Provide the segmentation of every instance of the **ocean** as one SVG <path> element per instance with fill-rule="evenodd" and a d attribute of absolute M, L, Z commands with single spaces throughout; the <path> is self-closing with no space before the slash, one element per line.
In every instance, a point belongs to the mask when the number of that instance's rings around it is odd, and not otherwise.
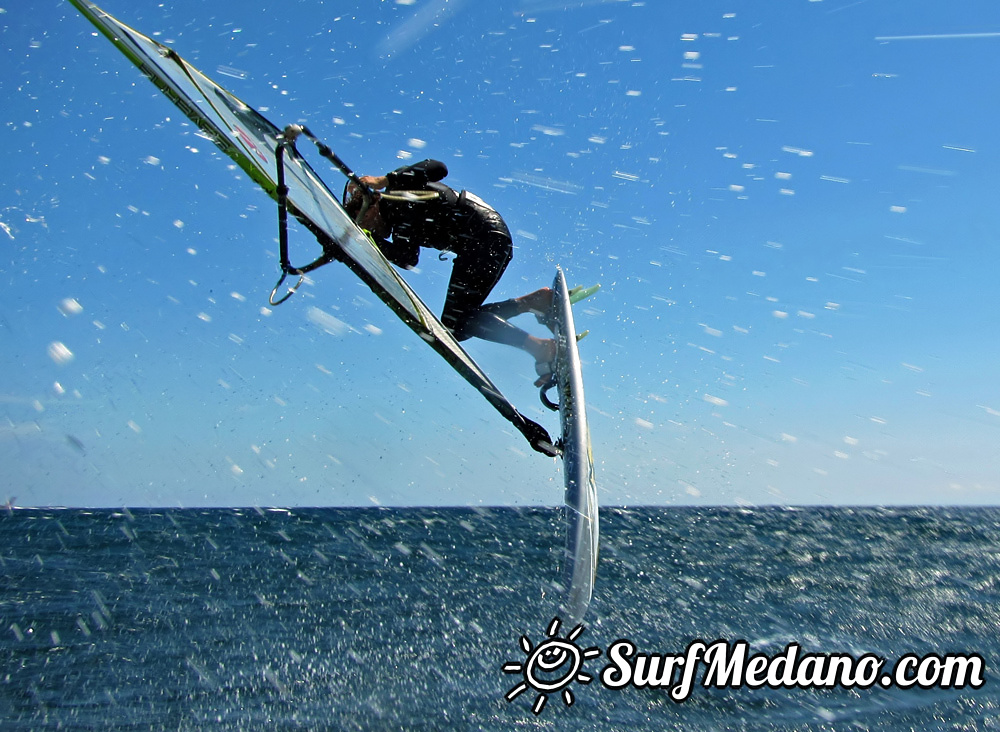
<path fill-rule="evenodd" d="M 163 509 L 12 509 L 0 514 L 0 730 L 73 729 L 130 730 L 983 730 L 1000 728 L 1000 696 L 994 672 L 1000 655 L 1000 508 L 699 508 L 603 508 L 601 555 L 594 601 L 578 628 L 557 623 L 563 529 L 559 509 L 473 508 Z M 734 650 L 744 640 L 753 654 L 776 659 L 795 652 L 884 660 L 886 669 L 900 658 L 932 659 L 932 672 L 948 653 L 981 662 L 981 683 L 858 684 L 731 684 L 723 688 L 693 684 L 682 702 L 672 696 L 670 675 L 618 686 L 626 667 L 612 665 L 611 648 L 629 648 L 648 662 L 682 655 L 699 641 Z M 529 662 L 535 649 L 559 640 L 570 674 Z"/>

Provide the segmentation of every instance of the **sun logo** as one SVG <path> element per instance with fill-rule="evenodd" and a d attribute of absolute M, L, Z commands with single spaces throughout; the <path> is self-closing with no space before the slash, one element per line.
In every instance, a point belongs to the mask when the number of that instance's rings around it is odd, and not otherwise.
<path fill-rule="evenodd" d="M 505 697 L 509 703 L 529 689 L 540 692 L 532 708 L 534 714 L 539 715 L 547 703 L 549 694 L 561 692 L 565 706 L 571 706 L 575 700 L 572 691 L 567 687 L 575 681 L 581 684 L 589 684 L 593 677 L 581 671 L 584 660 L 601 656 L 601 649 L 594 647 L 583 650 L 574 642 L 584 631 L 584 626 L 578 625 L 563 639 L 558 636 L 562 621 L 557 617 L 551 621 L 546 634 L 548 639 L 534 647 L 527 636 L 521 635 L 520 646 L 527 657 L 525 664 L 515 662 L 505 664 L 502 669 L 505 674 L 523 674 L 523 681 L 509 690 Z"/>

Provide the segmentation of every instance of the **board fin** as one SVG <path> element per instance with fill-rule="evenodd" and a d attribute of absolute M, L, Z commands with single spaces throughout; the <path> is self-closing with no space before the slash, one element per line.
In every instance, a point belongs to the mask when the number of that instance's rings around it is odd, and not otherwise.
<path fill-rule="evenodd" d="M 601 285 L 598 283 L 589 287 L 577 286 L 569 290 L 569 300 L 571 305 L 575 304 L 591 296 L 601 289 Z"/>

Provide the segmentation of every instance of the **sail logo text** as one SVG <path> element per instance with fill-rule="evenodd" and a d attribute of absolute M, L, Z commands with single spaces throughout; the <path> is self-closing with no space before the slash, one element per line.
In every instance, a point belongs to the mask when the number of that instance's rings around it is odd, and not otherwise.
<path fill-rule="evenodd" d="M 864 689 L 875 687 L 962 689 L 967 687 L 977 689 L 984 684 L 985 661 L 980 654 L 906 654 L 888 668 L 885 659 L 869 652 L 856 657 L 849 654 L 804 652 L 798 643 L 788 643 L 783 652 L 773 655 L 751 653 L 748 641 L 729 642 L 721 639 L 710 643 L 699 640 L 691 641 L 683 654 L 641 654 L 630 640 L 618 640 L 607 649 L 608 663 L 600 673 L 601 684 L 610 689 L 621 689 L 627 686 L 666 689 L 671 699 L 677 703 L 686 702 L 698 684 L 704 688 L 798 688 L 805 689 L 834 687 Z"/>

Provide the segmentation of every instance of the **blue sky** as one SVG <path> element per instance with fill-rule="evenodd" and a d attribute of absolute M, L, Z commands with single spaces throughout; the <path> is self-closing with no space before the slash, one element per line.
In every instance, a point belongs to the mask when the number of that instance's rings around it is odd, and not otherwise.
<path fill-rule="evenodd" d="M 516 258 L 495 293 L 498 300 L 550 283 L 557 263 L 575 284 L 603 283 L 602 293 L 578 308 L 578 326 L 592 331 L 581 344 L 602 504 L 996 504 L 1000 478 L 994 455 L 1000 432 L 996 303 L 998 112 L 993 76 L 1000 47 L 1000 11 L 993 2 L 715 2 L 349 2 L 223 3 L 106 1 L 104 9 L 175 50 L 278 124 L 305 122 L 361 173 L 382 173 L 406 162 L 434 156 L 449 164 L 451 185 L 477 192 L 502 212 L 515 235 Z M 19 505 L 555 505 L 562 499 L 560 465 L 540 456 L 341 266 L 321 268 L 290 302 L 272 309 L 266 301 L 277 274 L 275 207 L 66 2 L 0 2 L 0 87 L 6 170 L 0 185 L 0 271 L 7 296 L 0 313 L 0 456 L 4 496 Z M 555 431 L 555 418 L 537 403 L 530 358 L 491 343 L 468 347 L 519 408 Z M 450 266 L 428 251 L 410 281 L 435 310 L 442 302 Z M 296 229 L 292 245 L 300 262 L 315 251 L 309 234 Z"/>

